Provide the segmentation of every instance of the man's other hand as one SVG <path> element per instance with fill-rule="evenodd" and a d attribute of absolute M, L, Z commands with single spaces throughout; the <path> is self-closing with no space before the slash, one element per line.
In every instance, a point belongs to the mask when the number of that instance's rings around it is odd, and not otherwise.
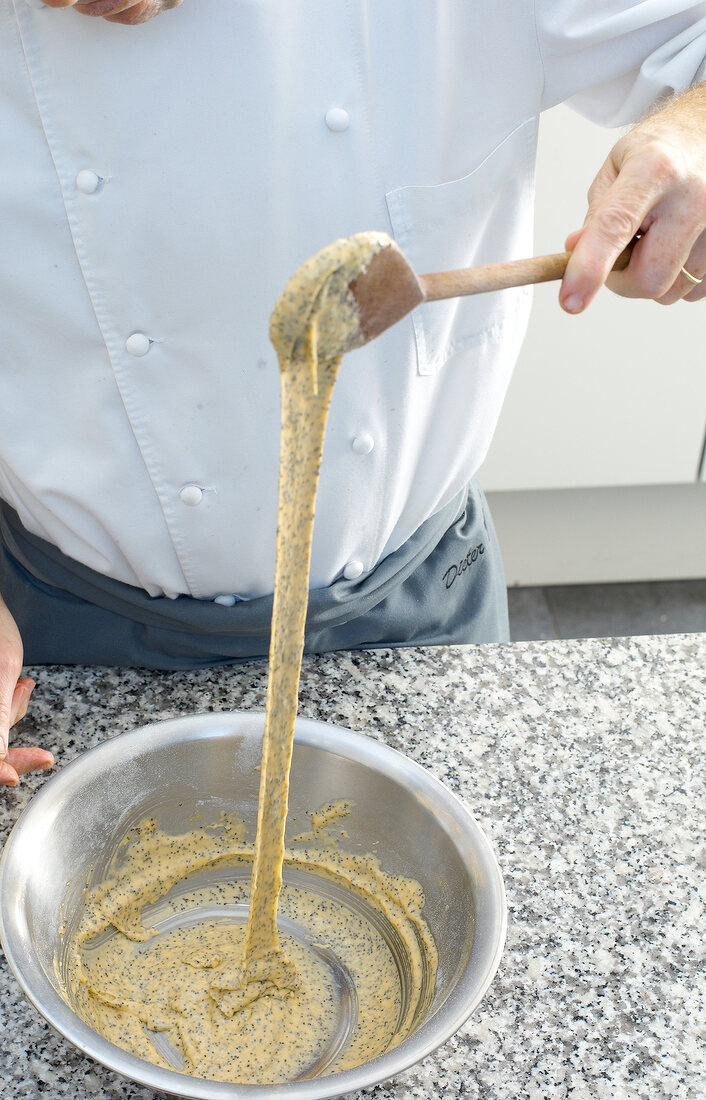
<path fill-rule="evenodd" d="M 652 299 L 666 305 L 682 299 L 692 303 L 706 296 L 706 282 L 696 285 L 706 274 L 706 85 L 702 84 L 671 100 L 639 123 L 614 146 L 588 192 L 588 212 L 582 229 L 570 235 L 565 245 L 572 253 L 560 292 L 560 304 L 569 313 L 581 313 L 604 283 L 621 296 Z M 639 234 L 628 267 L 620 272 L 610 273 L 616 258 L 631 240 Z M 684 275 L 683 268 L 695 278 L 693 282 Z"/>
<path fill-rule="evenodd" d="M 180 4 L 182 0 L 42 0 L 46 5 L 53 8 L 74 7 L 76 11 L 84 15 L 103 18 L 110 21 L 127 25 L 134 25 L 146 22 L 162 12 L 172 9 Z"/>
<path fill-rule="evenodd" d="M 54 763 L 52 753 L 35 747 L 27 748 L 8 748 L 10 728 L 24 717 L 35 682 L 30 677 L 20 677 L 23 653 L 19 632 L 14 620 L 4 602 L 0 598 L 0 785 L 17 786 L 20 775 L 33 770 L 50 768 Z"/>

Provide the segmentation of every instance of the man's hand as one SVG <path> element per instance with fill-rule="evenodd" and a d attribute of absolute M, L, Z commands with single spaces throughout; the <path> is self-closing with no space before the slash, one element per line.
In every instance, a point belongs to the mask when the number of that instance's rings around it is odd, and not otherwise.
<path fill-rule="evenodd" d="M 17 786 L 20 775 L 32 770 L 52 767 L 53 757 L 50 752 L 37 748 L 13 748 L 8 750 L 9 729 L 25 715 L 31 693 L 34 687 L 34 681 L 27 677 L 20 677 L 23 653 L 19 632 L 12 616 L 0 597 L 0 785 Z"/>
<path fill-rule="evenodd" d="M 43 0 L 46 5 L 53 8 L 74 7 L 80 14 L 96 17 L 102 17 L 109 21 L 129 25 L 133 25 L 146 22 L 162 12 L 172 9 L 180 4 L 182 0 Z"/>
<path fill-rule="evenodd" d="M 579 313 L 588 305 L 603 284 L 622 296 L 654 299 L 664 305 L 683 299 L 692 303 L 706 296 L 706 281 L 696 286 L 681 272 L 683 267 L 698 280 L 706 276 L 706 84 L 699 85 L 647 116 L 614 146 L 588 192 L 589 207 L 583 229 L 570 235 L 565 245 L 572 253 L 560 292 L 560 303 L 568 313 Z M 639 234 L 627 269 L 610 274 L 614 261 L 627 244 Z"/>

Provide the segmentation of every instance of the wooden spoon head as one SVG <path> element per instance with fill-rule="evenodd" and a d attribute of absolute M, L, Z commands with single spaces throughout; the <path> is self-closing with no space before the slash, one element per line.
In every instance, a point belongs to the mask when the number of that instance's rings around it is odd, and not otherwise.
<path fill-rule="evenodd" d="M 425 297 L 415 274 L 395 242 L 383 232 L 368 231 L 335 241 L 311 257 L 291 277 L 275 305 L 270 322 L 270 336 L 282 363 L 294 355 L 309 354 L 329 361 L 365 344 L 403 317 Z"/>
<path fill-rule="evenodd" d="M 388 246 L 382 248 L 373 255 L 364 270 L 349 283 L 349 289 L 356 302 L 360 319 L 361 345 L 373 339 L 403 318 L 424 300 L 424 292 L 415 272 L 397 245 L 391 239 Z"/>

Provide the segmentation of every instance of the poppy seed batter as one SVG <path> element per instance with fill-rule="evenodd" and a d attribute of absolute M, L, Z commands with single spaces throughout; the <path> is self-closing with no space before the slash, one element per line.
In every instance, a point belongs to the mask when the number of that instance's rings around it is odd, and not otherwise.
<path fill-rule="evenodd" d="M 345 853 L 331 837 L 331 825 L 352 811 L 345 799 L 312 811 L 312 829 L 285 845 L 288 788 L 306 614 L 315 500 L 329 405 L 342 355 L 361 341 L 356 303 L 348 288 L 375 253 L 393 243 L 382 233 L 366 233 L 332 244 L 303 265 L 287 285 L 272 314 L 270 334 L 281 364 L 282 420 L 277 548 L 270 661 L 255 851 L 246 843 L 244 825 L 234 816 L 175 838 L 147 819 L 122 843 L 103 882 L 89 893 L 70 957 L 68 985 L 78 1012 L 98 1032 L 142 1058 L 169 1067 L 197 1076 L 232 1082 L 273 1084 L 360 1065 L 402 1040 L 430 1003 L 436 964 L 435 946 L 421 914 L 424 898 L 418 883 L 386 874 L 374 856 Z M 390 942 L 395 941 L 404 956 L 405 990 Z"/>

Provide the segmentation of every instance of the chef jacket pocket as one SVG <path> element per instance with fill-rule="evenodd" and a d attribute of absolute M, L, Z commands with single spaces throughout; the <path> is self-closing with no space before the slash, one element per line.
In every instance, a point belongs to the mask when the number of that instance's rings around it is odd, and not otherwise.
<path fill-rule="evenodd" d="M 532 216 L 533 170 L 537 130 L 536 117 L 522 122 L 468 175 L 440 185 L 410 186 L 395 189 L 385 194 L 395 240 L 418 274 L 507 260 L 532 252 Z M 412 312 L 420 374 L 435 374 L 455 353 L 497 336 L 508 315 L 527 308 L 529 292 L 523 288 L 422 304 Z"/>

